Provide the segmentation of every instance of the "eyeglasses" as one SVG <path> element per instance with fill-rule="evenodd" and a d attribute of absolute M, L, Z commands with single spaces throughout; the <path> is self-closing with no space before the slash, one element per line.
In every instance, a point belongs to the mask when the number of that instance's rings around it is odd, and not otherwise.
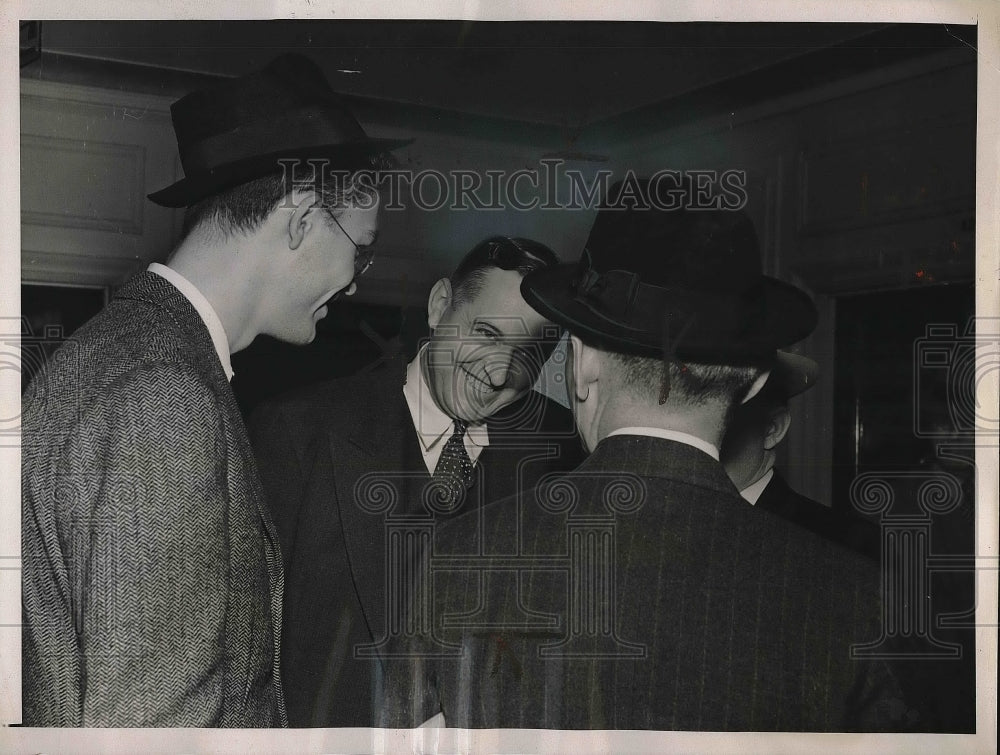
<path fill-rule="evenodd" d="M 374 251 L 374 245 L 359 246 L 347 232 L 337 219 L 332 212 L 328 212 L 331 218 L 352 244 L 355 248 L 356 252 L 355 257 L 355 277 L 360 277 L 373 265 Z"/>

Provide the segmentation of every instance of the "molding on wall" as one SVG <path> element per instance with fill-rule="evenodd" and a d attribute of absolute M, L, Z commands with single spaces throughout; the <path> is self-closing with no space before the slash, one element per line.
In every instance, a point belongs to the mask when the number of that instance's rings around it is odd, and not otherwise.
<path fill-rule="evenodd" d="M 105 287 L 120 284 L 133 274 L 146 266 L 144 261 L 133 257 L 129 258 L 106 255 L 89 255 L 85 256 L 27 249 L 21 249 L 21 282 L 66 285 L 68 280 L 74 285 Z"/>
<path fill-rule="evenodd" d="M 43 108 L 55 109 L 63 116 L 68 108 L 88 117 L 95 117 L 95 109 L 105 116 L 110 107 L 112 117 L 139 120 L 149 118 L 170 124 L 170 105 L 176 98 L 109 88 L 102 88 L 74 83 L 41 80 L 22 77 L 20 81 L 20 92 L 23 108 L 27 105 Z"/>
<path fill-rule="evenodd" d="M 122 104 L 133 111 L 148 107 L 151 113 L 170 119 L 169 105 L 188 92 L 213 85 L 228 77 L 177 71 L 79 56 L 43 52 L 41 63 L 21 72 L 22 97 L 26 93 L 57 98 L 60 91 L 77 91 L 82 104 L 99 102 L 111 105 Z M 445 136 L 456 136 L 534 146 L 541 149 L 564 148 L 577 136 L 575 131 L 557 126 L 381 99 L 377 97 L 343 94 L 343 98 L 357 119 L 379 136 L 405 136 L 406 131 L 428 131 Z M 168 91 L 167 95 L 157 95 L 147 92 L 152 89 Z"/>
<path fill-rule="evenodd" d="M 119 180 L 131 175 L 131 183 L 115 186 L 114 191 L 100 196 L 104 201 L 98 213 L 97 198 L 94 194 L 76 197 L 80 206 L 64 208 L 60 213 L 45 210 L 44 197 L 37 197 L 38 207 L 32 207 L 27 203 L 33 199 L 24 192 L 24 181 L 22 176 L 21 209 L 22 224 L 117 232 L 140 236 L 144 233 L 143 221 L 145 198 L 144 183 L 146 163 L 146 149 L 143 145 L 121 144 L 91 140 L 72 139 L 21 134 L 21 164 L 22 174 L 57 153 L 64 153 L 63 162 L 70 164 L 76 163 L 73 169 L 78 172 L 88 170 L 94 175 L 106 175 Z M 114 200 L 122 200 L 125 206 L 116 207 Z M 121 169 L 115 170 L 116 161 Z"/>
<path fill-rule="evenodd" d="M 814 150 L 806 148 L 800 152 L 798 228 L 805 236 L 812 236 L 973 211 L 975 203 L 975 167 L 974 148 L 969 150 L 969 165 L 958 164 L 962 155 L 951 155 L 941 152 L 949 148 L 959 152 L 974 145 L 976 125 L 974 119 L 946 117 L 920 120 L 902 133 L 897 129 L 884 129 L 858 137 L 838 140 Z M 882 167 L 882 176 L 873 175 L 875 179 L 900 175 L 895 166 L 884 162 L 884 156 L 891 154 L 894 161 L 907 163 L 908 169 L 924 171 L 920 196 L 885 197 L 874 194 L 869 203 L 866 189 L 858 185 L 853 196 L 859 200 L 858 206 L 847 208 L 837 200 L 851 193 L 848 186 L 831 185 L 830 178 L 845 170 L 859 170 L 865 181 Z M 810 184 L 810 175 L 822 175 L 824 182 L 820 190 Z M 911 175 L 908 179 L 912 189 L 916 183 Z M 894 207 L 880 207 L 880 200 Z M 955 175 L 967 168 L 968 175 Z"/>
<path fill-rule="evenodd" d="M 895 85 L 903 81 L 961 66 L 968 66 L 974 71 L 977 63 L 966 48 L 954 49 L 888 66 L 875 71 L 848 77 L 836 81 L 746 106 L 733 111 L 685 121 L 674 125 L 660 124 L 666 128 L 638 135 L 634 134 L 602 135 L 596 125 L 587 128 L 581 139 L 581 145 L 593 149 L 621 148 L 627 140 L 628 149 L 617 156 L 622 162 L 647 152 L 672 147 L 719 133 L 729 132 L 751 124 L 865 92 Z"/>
<path fill-rule="evenodd" d="M 166 246 L 172 244 L 171 232 L 178 212 L 147 205 L 146 194 L 153 187 L 166 184 L 174 172 L 175 150 L 167 98 L 64 83 L 21 79 L 21 279 L 62 284 L 117 285 L 151 259 L 161 257 Z"/>

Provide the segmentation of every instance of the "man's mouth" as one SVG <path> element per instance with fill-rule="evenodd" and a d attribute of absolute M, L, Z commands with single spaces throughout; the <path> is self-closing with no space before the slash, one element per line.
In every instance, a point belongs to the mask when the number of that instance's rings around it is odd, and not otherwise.
<path fill-rule="evenodd" d="M 349 285 L 333 293 L 326 299 L 325 304 L 328 305 L 339 300 L 343 296 L 351 296 L 356 292 L 357 288 L 356 282 L 352 281 Z"/>
<path fill-rule="evenodd" d="M 496 392 L 497 389 L 487 381 L 471 372 L 466 368 L 460 365 L 460 368 L 466 375 L 473 388 L 474 393 L 481 398 L 487 398 Z"/>

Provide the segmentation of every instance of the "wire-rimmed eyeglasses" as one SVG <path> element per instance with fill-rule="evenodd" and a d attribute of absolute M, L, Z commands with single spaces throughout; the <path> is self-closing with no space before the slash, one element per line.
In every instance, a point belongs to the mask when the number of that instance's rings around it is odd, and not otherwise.
<path fill-rule="evenodd" d="M 373 263 L 375 250 L 373 245 L 359 246 L 347 232 L 337 219 L 331 211 L 330 216 L 336 224 L 356 249 L 355 261 L 355 277 L 360 277 L 370 268 Z"/>

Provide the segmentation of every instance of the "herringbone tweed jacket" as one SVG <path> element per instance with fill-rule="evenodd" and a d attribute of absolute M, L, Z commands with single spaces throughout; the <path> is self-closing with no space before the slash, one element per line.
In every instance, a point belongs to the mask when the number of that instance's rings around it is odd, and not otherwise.
<path fill-rule="evenodd" d="M 243 421 L 205 325 L 187 299 L 163 278 L 145 271 L 126 284 L 105 310 L 80 329 L 53 357 L 22 398 L 23 723 L 32 726 L 185 726 L 264 727 L 284 724 L 284 706 L 278 668 L 283 577 L 279 547 L 264 501 Z"/>
<path fill-rule="evenodd" d="M 437 526 L 433 551 L 418 569 L 423 587 L 411 596 L 406 628 L 433 627 L 433 634 L 399 638 L 386 663 L 386 702 L 380 722 L 387 726 L 414 726 L 441 712 L 450 727 L 746 731 L 832 731 L 895 728 L 900 709 L 896 680 L 883 664 L 851 659 L 850 645 L 879 639 L 879 575 L 872 562 L 743 501 L 718 462 L 696 448 L 660 438 L 624 435 L 605 438 L 580 468 L 527 494 Z"/>

